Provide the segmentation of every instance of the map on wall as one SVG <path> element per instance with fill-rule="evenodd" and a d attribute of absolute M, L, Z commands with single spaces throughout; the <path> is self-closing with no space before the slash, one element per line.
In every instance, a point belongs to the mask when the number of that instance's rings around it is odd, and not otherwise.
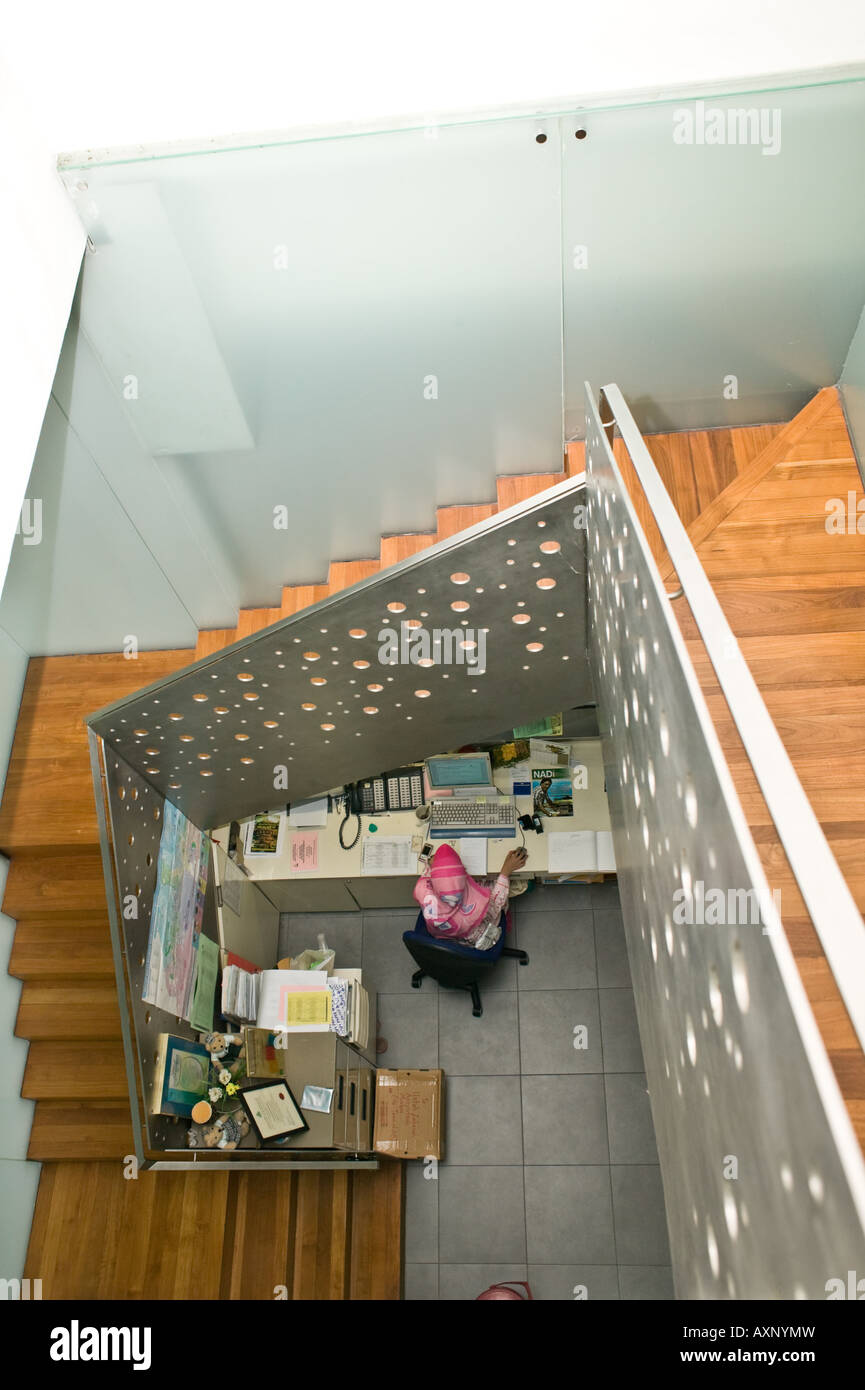
<path fill-rule="evenodd" d="M 207 837 L 172 804 L 166 801 L 157 868 L 157 885 L 153 904 L 142 994 L 143 1000 L 181 1018 L 188 1018 L 196 970 L 198 935 L 201 928 L 207 879 L 209 843 Z"/>

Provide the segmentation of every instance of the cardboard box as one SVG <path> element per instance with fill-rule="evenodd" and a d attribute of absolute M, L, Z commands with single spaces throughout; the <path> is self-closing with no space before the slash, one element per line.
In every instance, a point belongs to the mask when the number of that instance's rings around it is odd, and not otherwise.
<path fill-rule="evenodd" d="M 389 1070 L 379 1068 L 376 1079 L 374 1141 L 373 1148 L 376 1153 L 406 1159 L 433 1157 L 440 1160 L 443 1156 L 443 1110 L 444 1072 L 436 1069 Z"/>

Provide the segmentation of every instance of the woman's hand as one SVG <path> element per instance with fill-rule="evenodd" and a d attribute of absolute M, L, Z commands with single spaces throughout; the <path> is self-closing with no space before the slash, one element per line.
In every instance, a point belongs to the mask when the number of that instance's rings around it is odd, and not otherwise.
<path fill-rule="evenodd" d="M 528 856 L 527 851 L 524 846 L 511 851 L 505 857 L 500 873 L 507 876 L 525 867 Z"/>

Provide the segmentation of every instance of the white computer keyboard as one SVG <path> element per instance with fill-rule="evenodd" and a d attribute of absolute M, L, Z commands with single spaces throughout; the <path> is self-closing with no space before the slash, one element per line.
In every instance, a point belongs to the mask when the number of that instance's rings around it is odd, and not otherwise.
<path fill-rule="evenodd" d="M 456 799 L 452 801 L 436 801 L 432 803 L 430 818 L 430 836 L 447 837 L 482 835 L 492 838 L 516 836 L 516 810 L 512 800 L 503 798 L 497 801 L 473 801 Z"/>

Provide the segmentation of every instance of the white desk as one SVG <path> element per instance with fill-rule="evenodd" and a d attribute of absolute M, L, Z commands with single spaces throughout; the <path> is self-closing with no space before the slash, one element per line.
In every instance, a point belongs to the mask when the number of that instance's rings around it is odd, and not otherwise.
<path fill-rule="evenodd" d="M 362 832 L 355 847 L 347 852 L 339 846 L 338 833 L 341 816 L 331 811 L 324 827 L 304 831 L 287 826 L 282 852 L 277 856 L 245 859 L 245 867 L 280 911 L 331 911 L 413 905 L 412 889 L 418 874 L 378 877 L 362 874 L 362 844 L 371 823 L 377 826 L 377 836 L 427 834 L 426 823 L 418 820 L 413 810 L 361 816 Z M 548 873 L 547 845 L 549 836 L 570 831 L 610 829 L 600 739 L 573 740 L 575 760 L 587 768 L 587 788 L 574 792 L 574 816 L 544 818 L 544 834 L 518 830 L 516 838 L 490 839 L 487 843 L 487 873 L 497 874 L 508 851 L 525 843 L 529 856 L 520 878 Z M 291 872 L 291 839 L 295 833 L 318 835 L 318 865 L 315 872 Z M 512 780 L 505 769 L 495 773 L 496 785 L 510 793 Z M 228 844 L 228 826 L 215 829 L 211 834 L 225 851 Z M 516 798 L 518 815 L 532 811 L 531 796 Z M 346 839 L 353 838 L 357 823 L 353 817 L 346 828 Z M 244 834 L 248 819 L 240 825 Z M 433 844 L 449 843 L 438 839 Z"/>

